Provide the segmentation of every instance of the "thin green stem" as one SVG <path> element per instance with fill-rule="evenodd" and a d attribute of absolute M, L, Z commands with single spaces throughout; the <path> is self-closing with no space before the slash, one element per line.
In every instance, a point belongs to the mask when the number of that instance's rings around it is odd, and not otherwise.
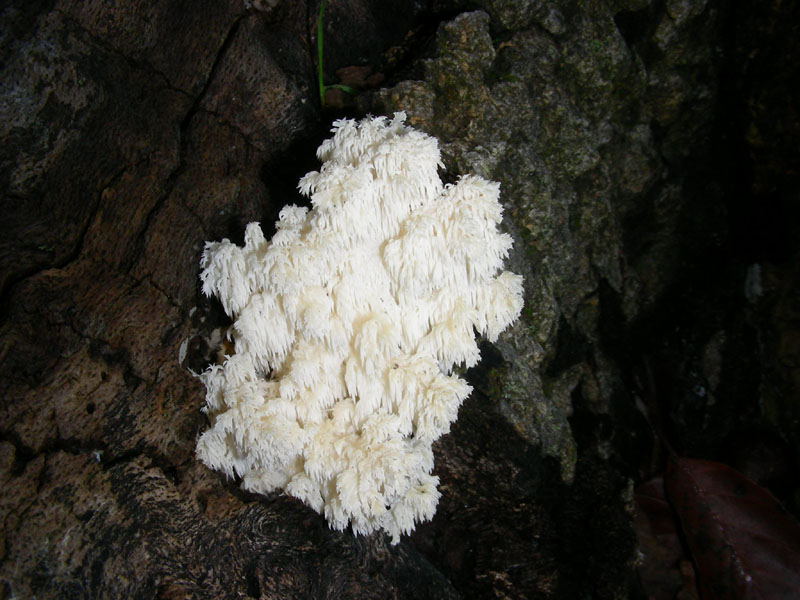
<path fill-rule="evenodd" d="M 321 105 L 324 109 L 325 103 L 325 86 L 323 80 L 323 16 L 325 4 L 325 0 L 321 0 L 317 21 L 317 55 L 318 63 L 317 67 L 318 73 L 318 83 Z"/>
<path fill-rule="evenodd" d="M 325 93 L 327 89 L 338 89 L 352 95 L 356 95 L 357 91 L 349 86 L 338 84 L 334 84 L 327 86 L 324 84 L 323 71 L 323 50 L 324 46 L 323 39 L 323 17 L 326 0 L 321 0 L 317 20 L 317 73 L 321 107 L 325 109 Z"/>

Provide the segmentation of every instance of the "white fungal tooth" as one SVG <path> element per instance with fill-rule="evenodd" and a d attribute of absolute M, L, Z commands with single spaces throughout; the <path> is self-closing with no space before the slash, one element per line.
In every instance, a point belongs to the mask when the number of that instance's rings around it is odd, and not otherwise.
<path fill-rule="evenodd" d="M 317 151 L 324 165 L 300 179 L 299 190 L 311 200 L 312 210 L 289 205 L 281 210 L 274 237 L 267 242 L 258 223 L 247 225 L 244 248 L 227 241 L 206 243 L 200 276 L 205 294 L 216 296 L 235 323 L 231 331 L 236 353 L 200 376 L 207 388 L 206 409 L 212 426 L 198 440 L 197 455 L 208 467 L 241 477 L 244 488 L 263 494 L 280 488 L 325 516 L 332 529 L 351 527 L 355 534 L 384 530 L 395 544 L 418 523 L 432 518 L 439 498 L 433 467 L 432 443 L 448 431 L 471 387 L 452 372 L 455 365 L 473 366 L 480 359 L 474 331 L 493 340 L 519 316 L 523 301 L 522 277 L 501 269 L 513 240 L 496 229 L 502 217 L 498 184 L 470 174 L 445 187 L 437 175 L 441 162 L 437 139 L 406 126 L 404 112 L 392 118 L 335 121 L 332 136 Z"/>

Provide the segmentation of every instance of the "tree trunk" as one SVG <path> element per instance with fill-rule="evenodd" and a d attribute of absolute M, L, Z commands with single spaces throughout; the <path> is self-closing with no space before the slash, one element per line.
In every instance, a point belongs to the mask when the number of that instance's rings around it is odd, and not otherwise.
<path fill-rule="evenodd" d="M 410 123 L 440 138 L 449 178 L 472 172 L 501 181 L 508 228 L 516 240 L 510 268 L 526 277 L 526 308 L 521 322 L 495 345 L 482 344 L 483 364 L 466 374 L 475 389 L 450 433 L 434 446 L 443 495 L 435 518 L 394 547 L 380 534 L 364 537 L 329 530 L 324 518 L 286 495 L 253 496 L 196 461 L 193 447 L 206 424 L 203 386 L 195 376 L 213 362 L 228 323 L 219 306 L 201 295 L 197 275 L 205 240 L 241 240 L 247 222 L 262 221 L 267 234 L 284 204 L 303 202 L 294 188 L 301 175 L 315 167 L 314 150 L 339 112 L 321 110 L 316 79 L 316 2 L 16 1 L 2 11 L 0 313 L 0 598 L 522 598 L 627 597 L 637 555 L 630 503 L 633 483 L 657 472 L 665 457 L 661 434 L 675 429 L 681 452 L 714 455 L 754 416 L 762 388 L 774 404 L 758 426 L 798 443 L 797 407 L 776 399 L 773 389 L 798 389 L 791 370 L 771 371 L 773 386 L 757 387 L 764 365 L 791 353 L 777 335 L 794 313 L 781 297 L 756 311 L 760 325 L 749 324 L 746 299 L 737 300 L 729 317 L 693 322 L 692 343 L 675 348 L 673 302 L 693 297 L 683 316 L 700 304 L 717 316 L 725 301 L 711 283 L 723 252 L 713 240 L 737 241 L 724 216 L 728 202 L 718 121 L 720 94 L 741 80 L 722 69 L 725 58 L 746 55 L 747 44 L 716 54 L 725 22 L 713 2 L 480 1 L 483 11 L 464 13 L 476 2 L 329 0 L 325 15 L 325 82 L 336 83 L 338 67 L 371 66 L 356 83 L 358 98 L 330 96 L 353 115 L 407 110 Z M 765 354 L 737 353 L 762 328 L 773 347 Z M 797 288 L 785 261 L 795 244 L 773 261 L 776 280 Z M 713 397 L 690 397 L 697 371 Z M 796 465 L 796 448 L 781 447 L 780 465 Z M 739 290 L 739 272 L 726 271 L 720 285 Z M 780 159 L 766 179 L 791 172 Z M 727 264 L 743 267 L 753 253 Z"/>

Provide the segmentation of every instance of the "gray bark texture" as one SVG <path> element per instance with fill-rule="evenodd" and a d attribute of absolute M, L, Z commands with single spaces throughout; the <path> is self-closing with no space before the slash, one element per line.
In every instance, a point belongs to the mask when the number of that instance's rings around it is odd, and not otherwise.
<path fill-rule="evenodd" d="M 321 109 L 316 79 L 316 1 L 47 0 L 3 3 L 0 27 L 0 598 L 543 598 L 624 598 L 644 595 L 637 573 L 638 550 L 633 514 L 633 486 L 661 471 L 668 451 L 727 461 L 764 484 L 776 482 L 789 510 L 800 508 L 798 483 L 786 484 L 800 464 L 797 238 L 798 233 L 797 100 L 787 90 L 800 62 L 794 4 L 738 12 L 715 0 L 328 0 L 325 15 L 325 81 L 359 88 L 355 97 L 330 89 L 328 109 Z M 335 117 L 391 113 L 406 110 L 409 123 L 439 138 L 448 179 L 471 172 L 501 182 L 505 229 L 516 239 L 508 267 L 525 277 L 525 308 L 519 321 L 494 344 L 482 343 L 482 363 L 464 375 L 474 387 L 450 433 L 434 445 L 442 495 L 435 518 L 393 547 L 382 534 L 363 537 L 329 530 L 323 518 L 287 495 L 253 496 L 196 461 L 193 447 L 206 422 L 200 372 L 213 362 L 227 322 L 219 305 L 199 293 L 199 260 L 205 240 L 241 239 L 247 222 L 261 221 L 267 233 L 282 206 L 303 201 L 294 189 L 300 176 L 318 166 L 313 155 Z"/>

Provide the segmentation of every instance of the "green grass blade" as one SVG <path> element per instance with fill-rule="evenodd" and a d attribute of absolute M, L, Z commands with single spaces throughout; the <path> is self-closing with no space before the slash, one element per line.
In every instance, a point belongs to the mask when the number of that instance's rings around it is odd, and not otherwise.
<path fill-rule="evenodd" d="M 320 96 L 321 106 L 325 107 L 325 86 L 323 80 L 323 16 L 325 4 L 325 0 L 321 0 L 317 21 L 317 57 L 318 63 L 317 67 L 318 73 L 318 84 Z"/>

